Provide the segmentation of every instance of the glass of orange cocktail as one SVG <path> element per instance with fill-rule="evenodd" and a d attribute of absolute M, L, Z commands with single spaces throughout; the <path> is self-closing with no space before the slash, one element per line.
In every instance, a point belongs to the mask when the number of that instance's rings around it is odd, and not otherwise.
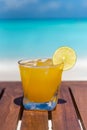
<path fill-rule="evenodd" d="M 40 59 L 26 60 L 22 60 L 18 62 L 19 64 L 20 72 L 22 83 L 24 95 L 23 102 L 23 106 L 24 104 L 25 109 L 36 110 L 53 110 L 56 106 L 58 99 L 58 92 L 60 87 L 62 75 L 63 70 L 67 70 L 71 68 L 75 64 L 76 60 L 76 55 L 75 51 L 72 48 L 64 46 L 56 50 L 52 58 L 44 59 Z"/>
<path fill-rule="evenodd" d="M 23 104 L 26 109 L 37 110 L 35 109 L 44 110 L 50 110 L 54 109 L 57 103 L 58 97 L 58 91 L 60 86 L 62 73 L 63 69 L 63 63 L 57 64 L 58 65 L 53 65 L 52 59 L 48 59 L 50 58 L 46 59 L 40 59 L 26 60 L 22 60 L 18 62 L 19 64 L 20 72 L 22 83 L 24 95 L 23 102 Z"/>

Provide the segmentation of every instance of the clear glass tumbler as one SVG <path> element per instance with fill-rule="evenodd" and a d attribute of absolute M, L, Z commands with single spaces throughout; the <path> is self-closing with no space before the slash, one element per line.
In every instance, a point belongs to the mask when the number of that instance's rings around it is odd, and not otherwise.
<path fill-rule="evenodd" d="M 49 58 L 47 59 L 41 59 L 25 60 L 21 60 L 18 62 L 20 71 L 21 78 L 22 82 L 23 90 L 24 94 L 23 103 L 25 109 L 34 110 L 47 110 L 49 111 L 54 109 L 55 108 L 58 101 L 58 93 L 60 86 L 61 80 L 63 69 L 63 63 L 57 65 L 53 65 L 52 61 L 53 60 Z"/>

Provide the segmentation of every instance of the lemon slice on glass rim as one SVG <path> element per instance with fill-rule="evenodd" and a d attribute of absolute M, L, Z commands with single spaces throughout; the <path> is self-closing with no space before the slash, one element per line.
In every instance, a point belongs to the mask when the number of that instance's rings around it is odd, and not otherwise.
<path fill-rule="evenodd" d="M 53 59 L 53 64 L 56 65 L 62 63 L 64 64 L 63 70 L 67 70 L 71 68 L 75 65 L 76 61 L 77 57 L 76 59 L 77 55 L 76 57 L 76 53 L 72 48 L 65 46 L 59 48 L 54 52 L 53 56 L 52 61 Z"/>

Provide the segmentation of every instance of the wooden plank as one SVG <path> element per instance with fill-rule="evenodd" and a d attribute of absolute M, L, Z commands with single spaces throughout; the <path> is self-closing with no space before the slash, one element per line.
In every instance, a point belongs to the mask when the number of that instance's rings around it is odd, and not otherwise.
<path fill-rule="evenodd" d="M 27 111 L 25 110 L 23 114 L 22 123 L 21 130 L 48 130 L 48 112 L 46 111 Z"/>
<path fill-rule="evenodd" d="M 22 93 L 21 85 L 20 83 L 12 82 L 14 83 L 10 82 L 12 83 L 8 82 L 9 83 L 5 82 L 7 83 L 0 83 L 0 87 L 1 85 L 3 89 L 4 86 L 5 89 L 2 97 L 0 101 L 0 130 L 7 130 L 5 129 L 10 130 L 16 130 L 18 118 L 20 112 L 21 106 L 22 97 L 21 99 Z"/>
<path fill-rule="evenodd" d="M 76 90 L 74 90 L 74 86 L 79 86 L 80 83 L 82 88 L 87 86 L 87 82 L 72 82 L 68 81 L 70 82 L 63 82 L 62 85 L 61 89 L 60 96 L 59 104 L 58 104 L 56 109 L 52 112 L 53 130 L 76 130 L 80 130 L 79 123 L 78 125 L 77 117 L 72 101 L 71 96 L 67 87 L 67 86 L 71 87 L 72 91 L 73 94 L 75 99 L 77 99 L 78 99 L 77 97 L 75 98 L 75 95 L 76 95 L 79 93 L 75 94 Z M 0 84 L 0 88 L 6 88 L 2 96 L 1 95 L 0 104 L 0 130 L 16 130 L 17 123 L 21 107 L 21 105 L 22 97 L 21 99 L 22 93 L 21 86 L 20 82 L 1 82 Z M 21 130 L 48 130 L 48 114 L 47 112 L 29 111 L 24 111 L 22 121 L 22 125 Z M 87 122 L 85 123 L 84 119 L 85 118 L 86 121 L 86 115 L 84 110 L 84 118 L 83 117 L 80 112 L 80 114 L 82 118 L 83 123 L 85 124 L 87 124 Z M 83 128 L 87 128 L 86 126 Z M 73 90 L 72 88 L 73 86 Z M 77 104 L 79 104 L 78 102 Z M 80 109 L 79 111 L 81 111 Z M 79 103 L 79 100 L 78 101 Z M 85 100 L 84 101 L 85 103 Z M 79 106 L 78 107 L 79 109 Z M 87 111 L 87 108 L 86 109 Z"/>
<path fill-rule="evenodd" d="M 67 88 L 67 86 L 70 87 L 81 85 L 83 85 L 81 86 L 87 85 L 87 81 L 62 81 L 62 85 L 66 86 Z"/>
<path fill-rule="evenodd" d="M 79 117 L 82 123 L 84 129 L 87 130 L 87 84 L 84 85 L 80 84 L 76 85 L 78 86 L 71 87 L 71 89 L 75 103 L 75 104 L 77 107 L 78 113 L 79 111 Z"/>
<path fill-rule="evenodd" d="M 63 84 L 61 87 L 60 91 L 59 102 L 57 105 L 56 109 L 52 112 L 52 118 L 53 126 L 53 130 L 81 130 L 80 126 L 78 122 L 78 120 L 75 109 L 74 108 L 70 93 L 69 94 L 69 90 L 68 87 Z"/>

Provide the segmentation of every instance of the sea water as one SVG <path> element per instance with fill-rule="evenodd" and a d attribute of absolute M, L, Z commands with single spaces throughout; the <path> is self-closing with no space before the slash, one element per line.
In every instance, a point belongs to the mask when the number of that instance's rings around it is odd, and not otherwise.
<path fill-rule="evenodd" d="M 17 20 L 0 20 L 0 59 L 15 59 L 28 58 L 47 57 L 51 57 L 56 49 L 61 46 L 69 46 L 75 49 L 77 53 L 78 57 L 84 57 L 87 53 L 86 49 L 87 47 L 87 19 L 21 19 Z"/>
<path fill-rule="evenodd" d="M 17 80 L 15 81 L 20 80 L 19 72 L 18 67 L 17 61 L 21 59 L 43 58 L 52 57 L 55 50 L 61 46 L 69 46 L 73 48 L 76 51 L 77 55 L 77 61 L 74 68 L 69 71 L 64 71 L 63 76 L 63 80 L 87 80 L 87 32 L 87 19 L 18 19 L 11 19 L 9 20 L 0 20 L 0 80 L 11 80 L 9 81 Z"/>

